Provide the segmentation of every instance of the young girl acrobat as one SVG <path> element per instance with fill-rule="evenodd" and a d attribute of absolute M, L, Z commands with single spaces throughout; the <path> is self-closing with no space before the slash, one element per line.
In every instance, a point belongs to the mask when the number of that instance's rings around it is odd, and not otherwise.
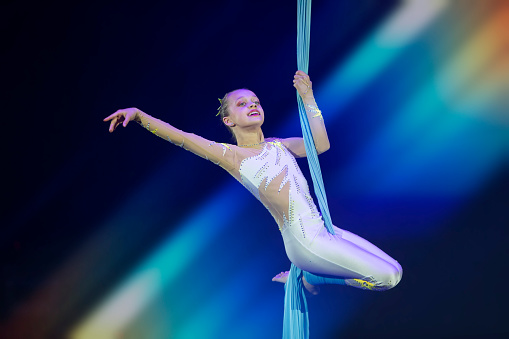
<path fill-rule="evenodd" d="M 287 256 L 293 264 L 304 271 L 303 282 L 307 290 L 313 294 L 318 292 L 317 285 L 325 283 L 345 285 L 364 289 L 380 291 L 390 289 L 398 284 L 402 276 L 402 269 L 399 263 L 377 247 L 366 240 L 348 231 L 334 227 L 335 235 L 330 234 L 326 229 L 321 216 L 311 196 L 307 182 L 296 162 L 296 157 L 307 157 L 303 140 L 299 137 L 285 138 L 265 138 L 261 128 L 265 113 L 257 96 L 251 90 L 239 89 L 226 94 L 222 100 L 219 115 L 236 140 L 236 144 L 214 142 L 193 134 L 184 132 L 135 108 L 120 109 L 103 120 L 110 121 L 109 131 L 113 132 L 121 123 L 125 128 L 130 121 L 136 121 L 149 131 L 170 142 L 213 162 L 227 171 L 255 196 L 269 211 L 276 221 L 282 236 Z M 296 71 L 293 82 L 304 103 L 313 137 L 318 154 L 327 151 L 330 146 L 322 114 L 315 101 L 309 76 L 301 71 Z M 273 281 L 286 283 L 287 271 L 274 276 Z"/>

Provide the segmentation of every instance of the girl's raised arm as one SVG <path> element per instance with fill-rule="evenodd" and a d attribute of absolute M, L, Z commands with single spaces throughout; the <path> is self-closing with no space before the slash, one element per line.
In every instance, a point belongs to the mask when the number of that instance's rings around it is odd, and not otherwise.
<path fill-rule="evenodd" d="M 130 121 L 135 121 L 154 134 L 172 143 L 206 159 L 211 161 L 229 171 L 233 168 L 233 152 L 231 148 L 232 145 L 214 142 L 194 134 L 185 132 L 178 129 L 167 123 L 153 117 L 136 108 L 125 108 L 117 111 L 104 119 L 105 122 L 110 121 L 109 131 L 112 132 L 122 124 L 125 128 Z"/>
<path fill-rule="evenodd" d="M 294 77 L 293 83 L 303 101 L 309 122 L 315 145 L 318 155 L 326 151 L 330 148 L 330 145 L 325 126 L 322 115 L 315 101 L 312 89 L 312 83 L 308 75 L 302 71 L 297 71 Z M 295 137 L 293 138 L 287 138 L 282 140 L 283 144 L 297 157 L 305 157 L 306 153 L 303 138 L 299 137 Z"/>

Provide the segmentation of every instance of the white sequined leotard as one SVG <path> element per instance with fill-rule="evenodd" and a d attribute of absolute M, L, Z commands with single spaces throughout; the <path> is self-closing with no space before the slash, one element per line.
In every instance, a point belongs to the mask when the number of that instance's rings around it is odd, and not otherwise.
<path fill-rule="evenodd" d="M 288 257 L 296 266 L 311 273 L 346 278 L 360 278 L 368 276 L 378 285 L 391 284 L 399 280 L 395 261 L 373 245 L 349 232 L 335 227 L 335 235 L 329 234 L 310 194 L 307 182 L 296 162 L 294 155 L 283 143 L 282 139 L 268 139 L 262 144 L 250 147 L 240 147 L 235 145 L 212 142 L 194 134 L 183 132 L 159 120 L 141 113 L 139 122 L 153 133 L 181 147 L 209 160 L 225 169 L 248 189 L 269 211 L 277 223 L 281 232 Z M 393 268 L 392 272 L 388 277 L 387 272 Z"/>
<path fill-rule="evenodd" d="M 341 237 L 341 229 L 335 228 L 336 236 L 330 235 L 325 228 L 320 214 L 311 196 L 307 182 L 296 162 L 295 158 L 278 138 L 265 143 L 259 154 L 244 159 L 241 163 L 239 170 L 242 184 L 268 209 L 276 221 L 281 232 L 288 257 L 297 267 L 310 272 L 334 275 L 338 273 L 329 263 L 336 255 L 326 249 L 334 242 L 334 237 Z"/>

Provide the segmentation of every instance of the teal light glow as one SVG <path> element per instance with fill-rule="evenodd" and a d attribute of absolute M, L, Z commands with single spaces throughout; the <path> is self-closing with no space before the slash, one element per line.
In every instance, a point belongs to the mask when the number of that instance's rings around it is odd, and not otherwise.
<path fill-rule="evenodd" d="M 200 252 L 216 235 L 227 224 L 216 218 L 215 220 L 210 218 L 220 208 L 222 203 L 227 197 L 231 188 L 227 187 L 222 191 L 217 193 L 182 224 L 178 231 L 173 234 L 152 253 L 142 264 L 135 268 L 128 279 L 111 295 L 80 325 L 73 332 L 72 337 L 77 339 L 84 338 L 106 338 L 115 337 L 136 316 L 159 294 L 164 287 L 180 277 Z M 240 211 L 233 211 L 230 217 L 235 217 Z"/>
<path fill-rule="evenodd" d="M 398 112 L 390 123 L 370 140 L 368 144 L 346 168 L 338 183 L 345 191 L 379 195 L 432 195 L 465 196 L 475 192 L 489 175 L 501 165 L 508 151 L 508 140 L 507 127 L 499 124 L 494 124 L 477 118 L 452 111 L 437 92 L 435 83 L 431 82 L 421 90 Z M 355 180 L 370 177 L 369 181 Z"/>
<path fill-rule="evenodd" d="M 446 9 L 448 2 L 439 0 L 419 0 L 415 1 L 404 1 L 398 9 L 384 21 L 380 27 L 366 38 L 344 63 L 340 64 L 330 72 L 330 76 L 317 89 L 316 94 L 317 102 L 332 113 L 336 113 L 342 110 L 353 99 L 395 59 L 414 39 Z"/>

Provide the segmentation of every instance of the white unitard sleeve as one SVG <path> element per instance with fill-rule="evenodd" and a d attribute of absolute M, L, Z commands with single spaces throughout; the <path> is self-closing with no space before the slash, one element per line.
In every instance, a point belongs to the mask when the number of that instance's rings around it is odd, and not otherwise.
<path fill-rule="evenodd" d="M 151 116 L 141 111 L 136 119 L 139 124 L 154 134 L 168 141 L 216 164 L 224 168 L 225 170 L 230 171 L 233 169 L 233 164 L 234 152 L 233 152 L 230 144 L 220 143 L 213 142 L 195 134 L 182 131 L 165 122 Z"/>

